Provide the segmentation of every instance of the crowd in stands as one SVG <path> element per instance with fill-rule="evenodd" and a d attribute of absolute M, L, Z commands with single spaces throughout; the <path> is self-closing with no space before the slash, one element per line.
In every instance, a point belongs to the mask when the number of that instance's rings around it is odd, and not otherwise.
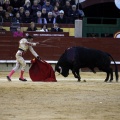
<path fill-rule="evenodd" d="M 0 22 L 6 22 L 23 23 L 30 23 L 32 22 L 42 24 L 46 24 L 50 23 L 55 24 L 53 23 L 64 24 L 74 24 L 75 19 L 81 19 L 84 17 L 84 13 L 80 4 L 80 3 L 76 5 L 75 2 L 75 0 L 0 0 Z"/>
<path fill-rule="evenodd" d="M 52 27 L 48 29 L 47 26 L 47 24 L 42 24 L 42 25 L 41 29 L 39 29 L 37 28 L 35 23 L 33 22 L 31 22 L 29 28 L 28 26 L 27 31 L 35 31 L 46 32 L 50 32 L 48 31 L 53 32 L 63 32 L 63 29 L 60 28 L 58 24 L 59 23 L 54 23 Z"/>

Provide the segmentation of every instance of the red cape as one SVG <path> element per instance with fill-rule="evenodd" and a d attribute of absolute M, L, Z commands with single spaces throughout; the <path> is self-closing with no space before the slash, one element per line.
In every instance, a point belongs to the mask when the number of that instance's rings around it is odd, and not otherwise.
<path fill-rule="evenodd" d="M 43 60 L 41 61 L 37 59 L 33 59 L 31 62 L 32 64 L 29 70 L 29 74 L 32 81 L 37 82 L 41 82 L 39 81 L 44 82 L 57 82 L 55 75 L 55 73 L 52 67 L 51 66 L 51 65 L 44 61 Z"/>

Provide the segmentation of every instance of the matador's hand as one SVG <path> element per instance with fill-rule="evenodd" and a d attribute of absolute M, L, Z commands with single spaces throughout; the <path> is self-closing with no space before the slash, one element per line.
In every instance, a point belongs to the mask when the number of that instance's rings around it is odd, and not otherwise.
<path fill-rule="evenodd" d="M 39 44 L 39 42 L 36 42 L 36 44 Z"/>
<path fill-rule="evenodd" d="M 40 56 L 35 57 L 39 60 L 41 60 Z"/>

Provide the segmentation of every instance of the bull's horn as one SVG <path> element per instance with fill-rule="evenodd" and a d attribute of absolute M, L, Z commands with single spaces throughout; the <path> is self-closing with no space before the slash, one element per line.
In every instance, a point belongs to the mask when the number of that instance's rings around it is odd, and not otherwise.
<path fill-rule="evenodd" d="M 60 73 L 61 74 L 62 73 L 62 69 L 59 65 Z"/>

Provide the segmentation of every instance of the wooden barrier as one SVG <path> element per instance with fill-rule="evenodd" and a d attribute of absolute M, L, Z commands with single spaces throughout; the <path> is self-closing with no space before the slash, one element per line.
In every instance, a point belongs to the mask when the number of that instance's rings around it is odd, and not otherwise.
<path fill-rule="evenodd" d="M 50 36 L 55 37 L 69 37 L 69 32 L 44 32 L 30 31 L 25 31 L 24 30 L 23 35 L 26 36 L 26 34 L 32 35 L 33 36 L 38 37 L 45 36 L 43 37 L 48 36 L 52 37 Z M 13 36 L 13 32 L 9 31 L 0 31 L 0 37 L 3 36 L 11 36 L 12 37 Z"/>
<path fill-rule="evenodd" d="M 64 28 L 74 28 L 74 24 L 59 24 L 59 27 Z M 5 27 L 10 27 L 11 25 L 11 23 L 9 22 L 5 22 L 1 25 Z M 20 23 L 20 26 L 23 27 L 29 27 L 30 25 L 30 23 Z M 36 23 L 37 28 L 38 27 L 42 27 L 42 24 L 40 24 Z M 47 27 L 52 27 L 54 25 L 52 24 L 47 24 Z"/>
<path fill-rule="evenodd" d="M 40 44 L 35 47 L 34 46 L 35 51 L 39 54 L 42 59 L 49 61 L 57 61 L 61 55 L 68 47 L 77 46 L 81 46 L 98 49 L 109 53 L 112 55 L 116 62 L 117 61 L 119 65 L 120 63 L 120 39 L 116 38 L 83 38 L 65 37 L 34 37 L 34 41 L 36 42 L 40 42 Z M 18 43 L 21 38 L 17 37 L 18 38 L 10 37 L 11 36 L 6 37 L 2 36 L 1 38 L 0 36 L 0 60 L 15 60 L 15 55 L 18 48 L 19 43 Z M 34 56 L 28 51 L 25 56 L 26 61 L 27 60 L 30 60 L 34 58 Z M 119 66 L 119 71 L 120 69 L 120 64 Z"/>
<path fill-rule="evenodd" d="M 27 33 L 28 34 L 36 37 L 47 36 L 49 36 L 52 37 L 50 36 L 55 37 L 59 37 L 57 36 L 62 37 L 68 37 L 69 36 L 69 32 L 43 32 L 29 31 L 25 31 L 24 34 L 25 37 Z"/>
<path fill-rule="evenodd" d="M 39 54 L 43 59 L 50 60 L 57 60 L 64 51 L 66 49 L 69 47 L 76 46 L 82 46 L 102 50 L 109 53 L 114 57 L 116 61 L 120 61 L 120 39 L 108 38 L 83 38 L 65 37 L 34 37 L 34 41 L 36 42 L 40 42 L 40 44 L 33 48 L 39 53 Z M 1 38 L 0 36 L 0 51 L 1 57 L 0 55 L 0 60 L 5 60 L 9 59 L 14 60 L 15 58 L 14 56 L 18 48 L 18 41 L 22 38 L 18 37 L 12 37 L 8 36 L 6 37 L 2 36 Z M 29 53 L 25 55 L 26 59 L 31 59 L 32 57 Z"/>
<path fill-rule="evenodd" d="M 0 36 L 13 36 L 13 33 L 9 31 L 0 31 Z"/>

